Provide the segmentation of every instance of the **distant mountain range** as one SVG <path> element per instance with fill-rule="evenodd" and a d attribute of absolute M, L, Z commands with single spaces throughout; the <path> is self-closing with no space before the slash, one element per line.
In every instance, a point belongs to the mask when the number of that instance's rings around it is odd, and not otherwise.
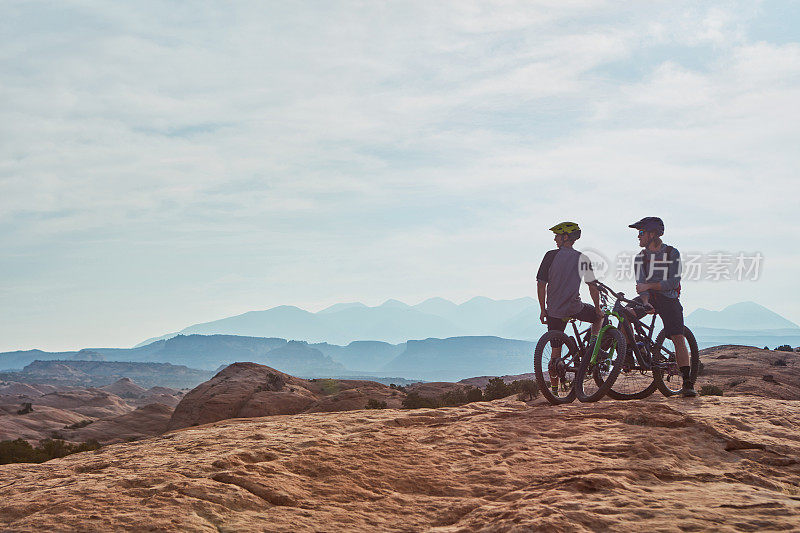
<path fill-rule="evenodd" d="M 293 306 L 281 306 L 261 311 L 254 311 L 210 322 L 192 325 L 180 331 L 146 340 L 136 347 L 181 334 L 219 334 L 261 337 L 277 337 L 342 345 L 355 341 L 379 341 L 397 344 L 411 339 L 444 338 L 459 336 L 480 336 L 489 335 L 509 338 L 536 339 L 545 329 L 538 319 L 538 303 L 528 297 L 511 300 L 494 300 L 484 297 L 476 297 L 459 305 L 441 298 L 432 298 L 412 307 L 396 300 L 389 300 L 378 306 L 370 307 L 357 302 L 336 304 L 316 313 L 312 313 Z"/>
<path fill-rule="evenodd" d="M 412 307 L 392 299 L 379 306 L 369 307 L 359 303 L 341 303 L 314 314 L 289 305 L 253 312 L 193 326 L 131 349 L 97 348 L 55 353 L 36 350 L 0 353 L 0 370 L 20 369 L 36 360 L 123 361 L 169 363 L 206 371 L 214 371 L 233 362 L 248 361 L 263 364 L 300 377 L 391 377 L 427 380 L 454 380 L 483 375 L 513 375 L 532 371 L 532 350 L 545 328 L 540 322 L 538 304 L 530 298 L 500 301 L 479 297 L 459 305 L 435 297 Z M 781 344 L 800 345 L 800 327 L 768 309 L 753 302 L 743 302 L 718 311 L 699 309 L 686 317 L 686 322 L 694 331 L 701 348 L 724 344 L 740 344 L 773 348 Z"/>
<path fill-rule="evenodd" d="M 741 302 L 729 306 L 720 311 L 711 311 L 700 307 L 686 317 L 686 323 L 692 326 L 732 330 L 765 330 L 800 329 L 798 325 L 761 305 L 754 302 Z"/>
<path fill-rule="evenodd" d="M 456 337 L 444 339 L 428 339 L 397 344 L 371 341 L 357 341 L 344 346 L 321 343 L 312 344 L 276 338 L 263 338 L 223 335 L 180 335 L 167 340 L 160 340 L 143 347 L 128 349 L 111 349 L 97 348 L 75 352 L 50 353 L 37 350 L 0 353 L 0 370 L 27 368 L 38 368 L 42 361 L 58 361 L 59 367 L 71 367 L 67 362 L 77 361 L 85 367 L 111 367 L 111 361 L 128 361 L 154 363 L 179 363 L 199 372 L 216 370 L 238 361 L 257 362 L 298 376 L 309 377 L 393 377 L 420 380 L 457 380 L 478 375 L 517 374 L 531 371 L 534 343 L 493 337 Z M 91 358 L 91 362 L 83 363 L 84 358 Z"/>
<path fill-rule="evenodd" d="M 216 334 L 258 337 L 274 337 L 337 345 L 346 345 L 355 341 L 374 341 L 397 344 L 412 340 L 435 338 L 441 339 L 469 336 L 494 336 L 503 338 L 536 341 L 546 329 L 539 321 L 539 305 L 534 299 L 527 297 L 510 300 L 495 300 L 484 297 L 476 297 L 459 305 L 442 298 L 431 298 L 419 304 L 411 306 L 396 300 L 389 300 L 378 306 L 370 307 L 357 302 L 335 304 L 315 314 L 292 306 L 281 306 L 262 311 L 254 311 L 210 322 L 192 325 L 178 332 L 147 340 L 136 347 L 181 334 L 211 335 Z M 760 336 L 767 337 L 766 344 L 773 344 L 779 341 L 770 337 L 790 335 L 794 329 L 800 336 L 800 326 L 755 302 L 741 302 L 717 312 L 699 308 L 686 317 L 687 326 L 700 329 L 711 338 L 725 337 L 732 344 L 740 332 L 756 333 Z"/>
<path fill-rule="evenodd" d="M 213 372 L 189 368 L 185 366 L 166 363 L 109 361 L 93 360 L 89 361 L 69 359 L 56 360 L 35 360 L 18 372 L 0 372 L 0 381 L 32 383 L 43 383 L 60 386 L 104 387 L 117 382 L 122 378 L 134 379 L 138 384 L 148 387 L 192 388 L 214 376 Z M 115 394 L 123 395 L 117 390 Z"/>

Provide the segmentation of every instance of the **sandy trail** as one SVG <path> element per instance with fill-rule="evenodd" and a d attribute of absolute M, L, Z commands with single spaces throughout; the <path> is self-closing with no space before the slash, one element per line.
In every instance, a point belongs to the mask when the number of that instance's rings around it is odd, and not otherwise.
<path fill-rule="evenodd" d="M 794 401 L 746 397 L 682 399 L 654 398 L 649 400 L 561 406 L 529 405 L 510 399 L 435 410 L 387 410 L 310 414 L 220 421 L 129 444 L 122 444 L 37 465 L 0 466 L 0 526 L 13 531 L 70 530 L 315 531 L 368 530 L 427 531 L 587 531 L 800 530 L 800 403 Z"/>

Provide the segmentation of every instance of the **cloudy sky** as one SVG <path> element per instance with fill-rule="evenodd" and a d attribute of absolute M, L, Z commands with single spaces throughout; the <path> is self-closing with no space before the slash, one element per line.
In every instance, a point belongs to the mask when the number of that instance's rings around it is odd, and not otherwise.
<path fill-rule="evenodd" d="M 685 253 L 763 253 L 759 280 L 684 282 L 682 301 L 687 311 L 754 300 L 800 323 L 797 282 L 800 184 L 800 2 L 647 1 L 397 2 L 45 2 L 5 0 L 0 31 L 0 350 L 125 346 L 202 321 L 287 303 L 315 311 L 335 302 L 359 300 L 372 306 L 392 297 L 412 304 L 436 295 L 460 302 L 477 295 L 506 299 L 535 294 L 534 272 L 553 239 L 547 228 L 560 220 L 577 220 L 585 230 L 579 244 L 613 257 L 637 248 L 631 222 L 645 215 L 660 215 L 668 225 L 665 240 Z M 618 288 L 633 292 L 630 282 L 611 280 Z"/>

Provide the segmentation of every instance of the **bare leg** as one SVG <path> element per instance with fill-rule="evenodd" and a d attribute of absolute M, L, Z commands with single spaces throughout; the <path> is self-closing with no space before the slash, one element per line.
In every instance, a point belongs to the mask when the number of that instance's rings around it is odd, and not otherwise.
<path fill-rule="evenodd" d="M 688 349 L 686 344 L 684 335 L 674 335 L 670 337 L 674 344 L 675 348 L 676 356 L 678 367 L 690 366 L 690 357 Z"/>
<path fill-rule="evenodd" d="M 553 348 L 553 355 L 552 355 L 548 370 L 549 375 L 551 384 L 551 389 L 557 389 L 559 383 L 558 368 L 555 362 L 559 362 L 561 358 L 562 346 L 560 342 L 557 347 Z"/>

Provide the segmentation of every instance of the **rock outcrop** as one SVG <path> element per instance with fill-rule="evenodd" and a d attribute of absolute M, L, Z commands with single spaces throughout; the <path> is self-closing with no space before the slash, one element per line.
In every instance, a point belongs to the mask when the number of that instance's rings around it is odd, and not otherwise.
<path fill-rule="evenodd" d="M 128 413 L 119 416 L 103 419 L 95 420 L 84 426 L 73 429 L 64 429 L 59 432 L 65 439 L 75 442 L 84 442 L 91 439 L 96 440 L 102 444 L 128 441 L 163 434 L 166 430 L 173 411 L 172 407 L 156 403 L 152 403 L 136 409 Z"/>
<path fill-rule="evenodd" d="M 253 363 L 235 363 L 225 368 L 210 380 L 200 385 L 185 395 L 175 409 L 169 428 L 178 429 L 225 419 L 294 414 L 306 412 L 324 412 L 363 409 L 369 400 L 385 401 L 390 407 L 399 407 L 403 397 L 401 393 L 379 383 L 370 381 L 325 379 L 307 380 L 295 377 L 266 366 Z"/>
<path fill-rule="evenodd" d="M 128 399 L 136 399 L 140 398 L 146 394 L 147 389 L 135 383 L 134 381 L 127 377 L 123 377 L 111 384 L 99 388 L 123 398 Z"/>
<path fill-rule="evenodd" d="M 704 368 L 697 385 L 715 385 L 721 388 L 726 396 L 751 395 L 768 398 L 800 400 L 800 353 L 767 350 L 746 346 L 726 345 L 701 350 L 700 355 Z"/>

